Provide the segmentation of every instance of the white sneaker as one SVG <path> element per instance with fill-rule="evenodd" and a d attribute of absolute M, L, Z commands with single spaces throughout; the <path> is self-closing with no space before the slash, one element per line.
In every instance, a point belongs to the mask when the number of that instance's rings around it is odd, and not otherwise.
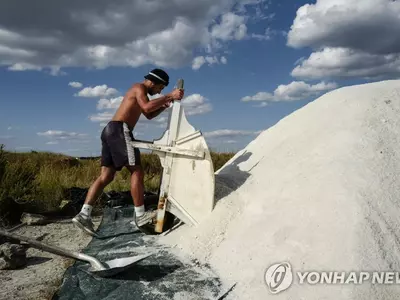
<path fill-rule="evenodd" d="M 96 235 L 94 228 L 94 225 L 90 218 L 84 218 L 80 212 L 79 214 L 75 216 L 72 220 L 73 223 L 83 230 L 89 234 L 93 236 Z"/>
<path fill-rule="evenodd" d="M 151 222 L 157 215 L 157 211 L 146 211 L 143 215 L 139 217 L 135 217 L 135 222 L 136 226 L 140 227 L 145 225 Z"/>

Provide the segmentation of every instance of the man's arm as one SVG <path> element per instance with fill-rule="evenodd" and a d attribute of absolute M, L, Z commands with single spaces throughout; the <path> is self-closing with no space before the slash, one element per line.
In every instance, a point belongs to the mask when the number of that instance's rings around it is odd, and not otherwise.
<path fill-rule="evenodd" d="M 164 106 L 162 107 L 157 110 L 150 113 L 146 114 L 145 115 L 147 119 L 152 119 L 156 117 L 161 113 L 168 107 Z"/>
<path fill-rule="evenodd" d="M 159 110 L 164 105 L 174 100 L 171 94 L 168 94 L 164 96 L 158 98 L 151 101 L 149 101 L 147 94 L 142 86 L 140 86 L 137 90 L 135 94 L 136 94 L 137 101 L 142 110 L 146 117 L 151 113 L 152 113 Z M 157 114 L 161 113 L 161 111 Z"/>

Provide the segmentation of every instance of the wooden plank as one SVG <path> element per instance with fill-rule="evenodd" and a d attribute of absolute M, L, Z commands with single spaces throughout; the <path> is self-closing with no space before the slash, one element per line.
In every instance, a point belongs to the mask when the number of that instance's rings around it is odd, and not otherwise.
<path fill-rule="evenodd" d="M 159 151 L 163 152 L 176 154 L 183 155 L 191 157 L 200 158 L 204 158 L 204 151 L 198 150 L 193 150 L 176 147 L 177 146 L 173 147 L 164 145 L 159 145 L 151 143 L 141 142 L 133 141 L 135 142 L 131 142 L 132 145 L 137 148 L 146 149 L 155 151 Z"/>
<path fill-rule="evenodd" d="M 157 218 L 157 222 L 155 228 L 155 232 L 161 233 L 163 229 L 165 214 L 167 206 L 168 196 L 171 174 L 174 153 L 166 153 L 164 160 L 164 168 L 161 185 L 160 192 L 160 198 L 158 206 Z M 169 129 L 167 141 L 167 146 L 173 146 L 177 138 L 181 111 L 181 105 L 180 101 L 175 101 L 173 105 L 169 126 Z M 179 79 L 176 88 L 183 89 L 184 85 L 183 79 Z"/>

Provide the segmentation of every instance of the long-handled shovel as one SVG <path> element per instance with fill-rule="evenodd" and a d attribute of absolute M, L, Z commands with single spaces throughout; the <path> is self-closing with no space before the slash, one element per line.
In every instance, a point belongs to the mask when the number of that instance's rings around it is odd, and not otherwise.
<path fill-rule="evenodd" d="M 59 246 L 49 245 L 27 237 L 8 232 L 4 230 L 0 229 L 0 235 L 16 240 L 22 241 L 28 243 L 31 247 L 48 252 L 62 256 L 71 258 L 90 263 L 90 267 L 88 270 L 89 272 L 102 277 L 107 277 L 112 276 L 125 270 L 129 268 L 137 262 L 146 258 L 153 254 L 153 253 L 143 255 L 120 258 L 115 259 L 104 262 L 100 262 L 99 260 L 94 257 L 78 252 L 72 251 L 58 247 Z"/>

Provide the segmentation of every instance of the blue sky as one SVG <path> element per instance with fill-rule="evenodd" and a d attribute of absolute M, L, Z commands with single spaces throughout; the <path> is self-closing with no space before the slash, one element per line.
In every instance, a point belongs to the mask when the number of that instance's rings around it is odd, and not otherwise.
<path fill-rule="evenodd" d="M 210 148 L 217 151 L 236 151 L 242 149 L 262 131 L 277 123 L 281 119 L 327 92 L 343 86 L 398 77 L 400 70 L 399 2 L 380 0 L 351 1 L 335 0 L 301 1 L 221 0 L 208 0 L 196 2 L 185 0 L 144 4 L 143 0 L 117 0 L 112 7 L 107 1 L 74 1 L 50 7 L 43 2 L 37 2 L 35 8 L 40 14 L 23 17 L 34 9 L 26 6 L 21 14 L 17 0 L 5 0 L 0 5 L 0 141 L 11 151 L 50 151 L 76 156 L 100 155 L 100 131 L 112 115 L 127 89 L 155 67 L 163 68 L 170 74 L 171 84 L 164 92 L 169 92 L 179 77 L 185 79 L 185 98 L 182 102 L 189 122 L 204 134 Z M 133 132 L 137 138 L 150 141 L 160 138 L 166 128 L 167 112 L 150 121 L 141 120 Z"/>

